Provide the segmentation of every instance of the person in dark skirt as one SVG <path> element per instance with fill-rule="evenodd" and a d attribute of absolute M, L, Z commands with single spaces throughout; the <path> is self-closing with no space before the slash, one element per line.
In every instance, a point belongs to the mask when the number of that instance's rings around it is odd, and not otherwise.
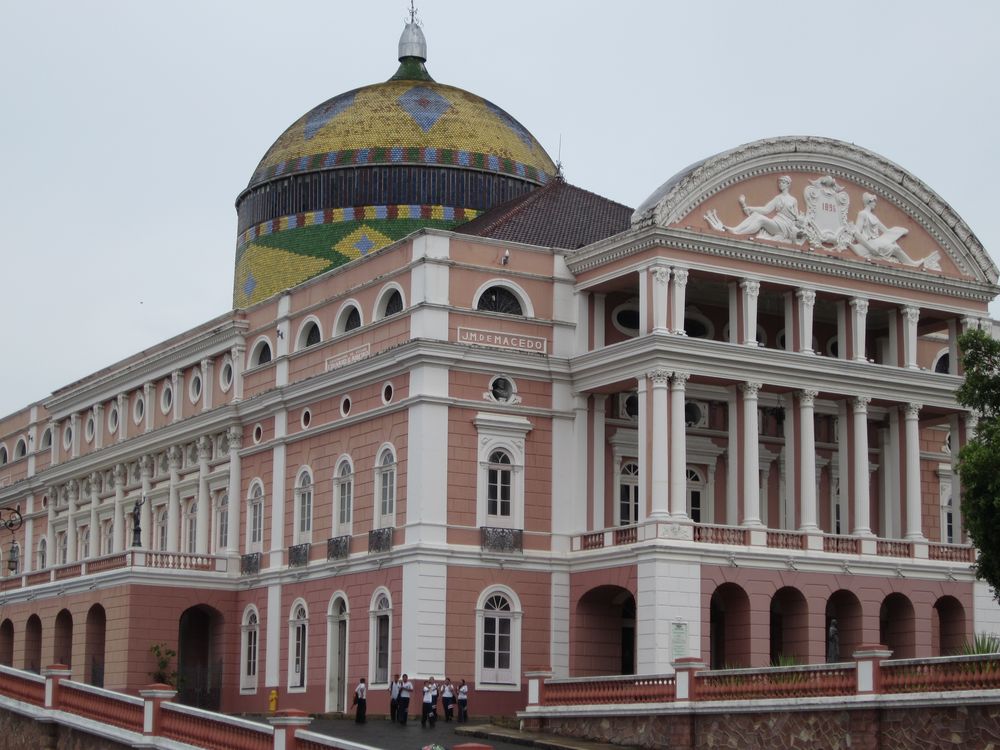
<path fill-rule="evenodd" d="M 367 689 L 366 679 L 362 677 L 355 689 L 354 703 L 356 707 L 356 723 L 361 724 L 366 723 Z"/>
<path fill-rule="evenodd" d="M 468 701 L 468 694 L 469 690 L 465 680 L 462 679 L 458 688 L 457 703 L 458 701 L 458 721 L 463 723 L 468 721 L 468 715 L 467 711 Z"/>
<path fill-rule="evenodd" d="M 452 722 L 453 714 L 455 699 L 455 689 L 450 679 L 446 677 L 441 690 L 441 695 L 445 718 L 445 722 Z"/>
<path fill-rule="evenodd" d="M 409 680 L 408 675 L 404 673 L 401 678 L 399 694 L 397 701 L 396 715 L 400 724 L 406 725 L 407 721 L 407 717 L 411 694 L 414 688 L 413 683 Z"/>
<path fill-rule="evenodd" d="M 392 721 L 397 721 L 397 710 L 400 685 L 399 674 L 395 674 L 390 685 L 390 697 L 389 720 Z"/>

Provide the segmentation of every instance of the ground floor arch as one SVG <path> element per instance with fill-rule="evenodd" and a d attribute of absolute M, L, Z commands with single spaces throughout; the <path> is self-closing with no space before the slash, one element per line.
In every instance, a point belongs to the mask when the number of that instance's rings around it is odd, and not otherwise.
<path fill-rule="evenodd" d="M 710 602 L 709 630 L 710 634 L 709 662 L 712 669 L 750 666 L 751 652 L 750 603 L 747 593 L 740 585 L 733 583 L 723 583 L 713 592 Z"/>
<path fill-rule="evenodd" d="M 346 711 L 349 616 L 348 604 L 345 597 L 338 595 L 331 600 L 328 612 L 327 647 L 326 712 Z"/>
<path fill-rule="evenodd" d="M 912 658 L 916 657 L 916 626 L 913 606 L 909 598 L 903 594 L 897 592 L 887 595 L 880 606 L 879 622 L 880 642 L 892 651 L 892 656 L 897 659 Z"/>
<path fill-rule="evenodd" d="M 842 589 L 833 593 L 826 602 L 825 619 L 826 647 L 824 653 L 828 662 L 850 661 L 853 654 L 863 642 L 863 611 L 861 603 L 853 592 Z"/>
<path fill-rule="evenodd" d="M 23 669 L 39 673 L 41 668 L 42 630 L 42 625 L 41 620 L 37 614 L 31 614 L 28 619 L 25 628 L 25 643 Z"/>
<path fill-rule="evenodd" d="M 100 687 L 104 686 L 105 652 L 107 619 L 104 607 L 99 604 L 94 604 L 88 611 L 85 624 L 85 646 L 84 653 L 86 676 L 86 681 L 90 684 Z"/>
<path fill-rule="evenodd" d="M 636 670 L 635 630 L 636 626 L 636 599 L 629 590 L 616 585 L 602 585 L 589 590 L 580 597 L 576 605 L 572 637 L 571 664 L 571 674 L 578 676 L 609 674 L 634 674 Z"/>
<path fill-rule="evenodd" d="M 72 668 L 73 660 L 72 648 L 73 642 L 73 618 L 68 609 L 61 609 L 55 619 L 54 628 L 53 655 L 56 663 Z"/>
<path fill-rule="evenodd" d="M 939 598 L 934 605 L 934 615 L 932 619 L 932 654 L 937 656 L 950 655 L 960 653 L 967 640 L 966 629 L 966 614 L 963 606 L 955 597 L 946 595 Z"/>
<path fill-rule="evenodd" d="M 3 621 L 0 625 L 0 665 L 13 666 L 14 628 L 13 622 L 8 618 Z"/>
<path fill-rule="evenodd" d="M 223 617 L 219 611 L 205 604 L 189 607 L 180 615 L 178 629 L 177 667 L 178 677 L 178 700 L 184 704 L 214 710 L 220 708 L 223 670 Z"/>
<path fill-rule="evenodd" d="M 772 664 L 795 663 L 807 663 L 809 654 L 808 619 L 808 607 L 804 596 L 797 588 L 786 586 L 778 590 L 771 599 L 769 616 L 770 650 L 770 660 Z"/>

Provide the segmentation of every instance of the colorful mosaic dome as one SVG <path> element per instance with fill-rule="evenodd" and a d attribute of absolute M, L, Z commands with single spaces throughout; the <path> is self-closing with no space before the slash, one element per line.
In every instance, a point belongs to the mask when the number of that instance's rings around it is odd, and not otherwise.
<path fill-rule="evenodd" d="M 355 89 L 324 102 L 293 123 L 265 154 L 237 203 L 239 221 L 233 306 L 244 308 L 331 268 L 375 252 L 422 227 L 453 228 L 494 207 L 545 184 L 556 175 L 556 167 L 541 145 L 519 122 L 493 103 L 461 89 L 436 83 L 425 70 L 426 44 L 419 26 L 409 22 L 400 40 L 400 68 L 389 81 Z"/>

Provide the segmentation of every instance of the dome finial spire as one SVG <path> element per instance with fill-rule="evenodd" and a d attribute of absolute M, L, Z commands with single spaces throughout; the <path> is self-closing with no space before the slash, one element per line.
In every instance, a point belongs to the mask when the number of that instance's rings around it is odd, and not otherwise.
<path fill-rule="evenodd" d="M 398 50 L 399 54 L 399 60 L 402 61 L 406 58 L 415 58 L 423 62 L 427 60 L 427 45 L 421 28 L 421 23 L 417 15 L 417 10 L 413 0 L 410 1 L 409 18 L 406 22 L 404 30 L 400 38 Z"/>

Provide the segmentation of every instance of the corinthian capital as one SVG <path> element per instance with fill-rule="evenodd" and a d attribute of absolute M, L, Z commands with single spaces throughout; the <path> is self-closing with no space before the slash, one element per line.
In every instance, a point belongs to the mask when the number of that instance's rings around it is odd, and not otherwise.
<path fill-rule="evenodd" d="M 756 399 L 762 387 L 762 383 L 756 382 L 745 382 L 739 386 L 745 397 L 748 398 Z"/>
<path fill-rule="evenodd" d="M 652 381 L 654 387 L 659 386 L 666 386 L 672 373 L 668 370 L 663 368 L 657 368 L 650 371 L 645 376 Z"/>

